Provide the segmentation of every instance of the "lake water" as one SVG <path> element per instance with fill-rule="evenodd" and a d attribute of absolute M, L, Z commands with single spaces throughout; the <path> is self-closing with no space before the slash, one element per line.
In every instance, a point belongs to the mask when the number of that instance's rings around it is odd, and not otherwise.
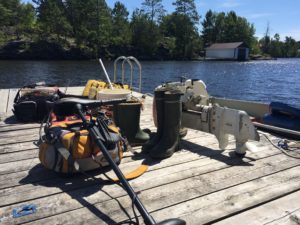
<path fill-rule="evenodd" d="M 237 62 L 197 61 L 160 61 L 162 62 L 145 61 L 141 62 L 143 67 L 142 72 L 143 77 L 142 82 L 142 93 L 148 92 L 152 93 L 154 88 L 163 82 L 179 80 L 179 76 L 185 76 L 189 78 L 196 78 L 201 79 L 206 83 L 209 94 L 215 96 L 239 99 L 251 100 L 264 102 L 277 101 L 285 102 L 300 107 L 300 59 L 277 59 L 279 60 L 261 61 Z M 19 87 L 23 85 L 40 81 L 44 81 L 57 84 L 60 86 L 66 86 L 70 80 L 70 86 L 75 86 L 84 85 L 88 79 L 104 79 L 104 75 L 98 61 L 0 61 L 0 88 L 6 88 Z M 104 62 L 111 79 L 113 76 L 113 62 Z M 134 73 L 134 86 L 138 86 L 138 71 L 136 66 Z M 124 75 L 129 78 L 130 74 L 129 66 Z M 118 77 L 121 77 L 120 71 L 122 65 L 118 65 Z"/>

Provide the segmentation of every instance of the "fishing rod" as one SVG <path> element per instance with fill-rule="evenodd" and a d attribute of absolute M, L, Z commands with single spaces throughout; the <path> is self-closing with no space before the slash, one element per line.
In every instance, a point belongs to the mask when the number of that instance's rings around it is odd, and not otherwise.
<path fill-rule="evenodd" d="M 126 179 L 124 175 L 112 158 L 100 137 L 100 132 L 97 126 L 93 122 L 89 122 L 85 117 L 84 113 L 86 109 L 90 109 L 92 108 L 101 106 L 105 104 L 116 104 L 121 102 L 125 100 L 116 99 L 107 101 L 93 100 L 73 98 L 65 98 L 59 100 L 55 102 L 53 108 L 53 112 L 57 115 L 64 116 L 78 114 L 83 122 L 83 127 L 89 131 L 90 136 L 96 144 L 101 150 L 104 157 L 110 165 L 121 183 L 123 187 L 140 213 L 146 225 L 186 225 L 186 221 L 177 218 L 164 220 L 164 221 L 157 223 L 156 222 L 146 209 L 137 195 L 129 183 Z"/>
<path fill-rule="evenodd" d="M 100 57 L 99 60 L 101 66 L 103 70 L 105 75 L 110 87 L 110 89 L 113 89 L 113 86 L 110 80 L 109 76 L 103 63 Z"/>

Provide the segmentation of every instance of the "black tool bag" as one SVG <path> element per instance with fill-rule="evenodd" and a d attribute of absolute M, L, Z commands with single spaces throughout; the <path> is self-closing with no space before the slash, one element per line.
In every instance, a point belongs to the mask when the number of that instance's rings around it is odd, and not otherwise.
<path fill-rule="evenodd" d="M 23 122 L 37 122 L 42 121 L 44 117 L 48 114 L 49 111 L 47 107 L 47 102 L 54 102 L 60 98 L 60 93 L 58 88 L 54 85 L 47 85 L 44 83 L 36 83 L 38 84 L 29 85 L 22 87 L 18 92 L 14 100 L 14 107 L 13 112 L 18 121 Z"/>

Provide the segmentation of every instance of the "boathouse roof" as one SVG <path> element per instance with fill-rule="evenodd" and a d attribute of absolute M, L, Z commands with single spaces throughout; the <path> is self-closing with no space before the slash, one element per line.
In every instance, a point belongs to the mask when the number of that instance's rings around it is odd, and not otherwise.
<path fill-rule="evenodd" d="M 234 42 L 230 43 L 215 43 L 210 46 L 207 48 L 205 49 L 232 49 L 240 47 L 247 47 L 245 43 L 243 42 Z"/>

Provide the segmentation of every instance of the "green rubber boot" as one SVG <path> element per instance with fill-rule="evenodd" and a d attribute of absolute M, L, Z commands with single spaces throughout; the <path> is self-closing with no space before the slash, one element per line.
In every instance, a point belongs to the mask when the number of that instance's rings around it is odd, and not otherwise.
<path fill-rule="evenodd" d="M 164 95 L 164 110 L 163 133 L 161 139 L 155 147 L 151 149 L 150 154 L 151 157 L 159 159 L 167 158 L 173 155 L 176 149 L 178 149 L 179 139 L 179 133 L 181 122 L 181 117 L 182 107 L 180 99 L 181 93 L 176 91 L 171 92 L 167 91 Z"/>
<path fill-rule="evenodd" d="M 121 129 L 121 133 L 125 136 L 130 144 L 134 146 L 143 144 L 149 140 L 149 134 L 141 130 L 140 125 L 140 121 L 141 103 L 137 102 L 130 102 L 126 103 L 122 103 L 115 106 L 114 107 L 114 112 L 113 110 L 115 124 Z"/>
<path fill-rule="evenodd" d="M 142 150 L 143 153 L 147 153 L 158 143 L 161 138 L 163 131 L 163 126 L 164 108 L 164 96 L 165 90 L 157 90 L 154 92 L 156 108 L 157 122 L 157 131 L 153 137 L 147 142 L 143 145 Z"/>
<path fill-rule="evenodd" d="M 187 135 L 188 129 L 184 127 L 181 126 L 179 131 L 179 135 L 180 139 L 185 137 Z"/>

